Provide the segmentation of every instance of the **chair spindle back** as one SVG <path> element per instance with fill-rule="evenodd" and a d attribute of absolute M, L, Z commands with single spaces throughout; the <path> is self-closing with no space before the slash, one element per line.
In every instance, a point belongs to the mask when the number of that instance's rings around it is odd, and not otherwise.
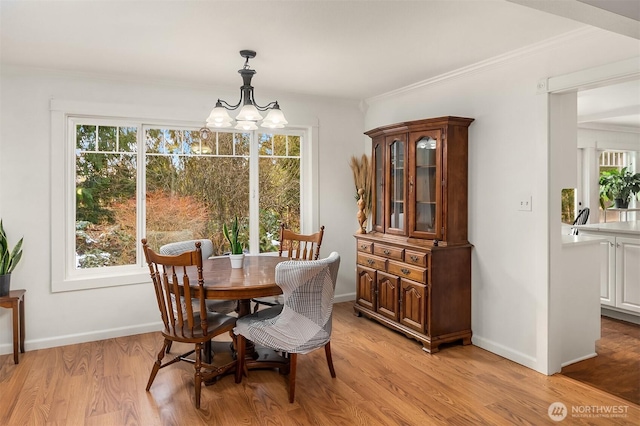
<path fill-rule="evenodd" d="M 162 320 L 165 328 L 165 332 L 186 338 L 192 338 L 198 335 L 208 335 L 207 315 L 200 315 L 200 312 L 206 312 L 204 282 L 202 271 L 202 255 L 200 242 L 195 243 L 195 250 L 176 255 L 160 255 L 148 247 L 146 239 L 142 239 L 143 248 L 150 272 Z M 195 266 L 197 270 L 197 286 L 192 286 L 186 270 L 188 266 Z M 176 301 L 198 299 L 199 312 L 194 310 L 193 304 L 185 303 L 181 308 Z"/>
<path fill-rule="evenodd" d="M 321 226 L 320 231 L 313 234 L 307 235 L 296 233 L 286 228 L 283 222 L 281 226 L 279 252 L 279 256 L 283 256 L 283 252 L 287 251 L 287 257 L 293 260 L 318 260 L 320 253 L 320 249 L 324 232 L 324 226 Z"/>

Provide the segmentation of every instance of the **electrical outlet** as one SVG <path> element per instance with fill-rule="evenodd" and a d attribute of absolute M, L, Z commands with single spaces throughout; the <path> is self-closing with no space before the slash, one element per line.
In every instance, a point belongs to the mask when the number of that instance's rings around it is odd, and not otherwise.
<path fill-rule="evenodd" d="M 518 201 L 518 210 L 521 211 L 531 211 L 532 209 L 532 197 L 530 196 L 522 196 Z"/>

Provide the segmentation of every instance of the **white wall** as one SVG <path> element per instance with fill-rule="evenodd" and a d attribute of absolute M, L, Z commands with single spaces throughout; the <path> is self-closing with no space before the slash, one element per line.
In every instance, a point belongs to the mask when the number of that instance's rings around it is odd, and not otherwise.
<path fill-rule="evenodd" d="M 537 94 L 537 84 L 542 79 L 636 56 L 640 45 L 636 40 L 594 29 L 573 33 L 551 42 L 506 56 L 500 61 L 489 61 L 454 74 L 415 86 L 408 90 L 370 99 L 365 121 L 366 129 L 400 121 L 450 115 L 475 118 L 469 129 L 469 240 L 474 245 L 472 261 L 472 317 L 473 343 L 543 373 L 549 373 L 548 356 L 555 348 L 549 348 L 549 330 L 559 326 L 549 323 L 549 197 L 560 197 L 560 192 L 549 193 L 548 94 Z M 517 211 L 518 200 L 524 196 L 532 196 L 532 212 Z M 576 145 L 576 140 L 567 140 L 567 144 Z"/>
<path fill-rule="evenodd" d="M 159 329 L 159 318 L 150 283 L 99 289 L 51 293 L 51 229 L 59 224 L 51 223 L 50 164 L 51 147 L 50 134 L 50 99 L 128 105 L 141 109 L 159 110 L 163 108 L 177 117 L 203 122 L 218 97 L 231 100 L 239 96 L 237 88 L 217 88 L 137 81 L 120 81 L 101 76 L 73 75 L 53 71 L 11 68 L 4 67 L 0 77 L 0 121 L 0 213 L 12 243 L 24 235 L 24 256 L 12 276 L 12 288 L 26 288 L 26 349 L 29 350 Z M 342 258 L 336 293 L 337 301 L 354 299 L 355 257 L 353 234 L 358 229 L 351 171 L 347 162 L 350 156 L 361 152 L 364 113 L 360 110 L 358 101 L 276 95 L 291 124 L 306 126 L 318 126 L 319 146 L 319 180 L 315 183 L 319 197 L 318 222 L 326 227 L 322 253 L 338 251 Z M 11 353 L 11 311 L 2 309 L 0 313 L 0 353 Z M 260 98 L 269 99 L 272 94 L 259 92 Z"/>

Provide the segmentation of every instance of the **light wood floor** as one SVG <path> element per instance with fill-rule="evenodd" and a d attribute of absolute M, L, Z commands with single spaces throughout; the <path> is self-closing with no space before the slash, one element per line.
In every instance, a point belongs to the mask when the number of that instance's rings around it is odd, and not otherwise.
<path fill-rule="evenodd" d="M 620 397 L 635 404 L 640 404 L 640 326 L 635 324 L 602 316 L 601 321 L 601 338 L 596 343 L 596 357 L 572 364 L 562 369 L 562 374 Z"/>
<path fill-rule="evenodd" d="M 561 424 L 639 424 L 640 407 L 625 400 L 561 375 L 546 376 L 473 346 L 452 346 L 430 356 L 421 350 L 421 345 L 370 320 L 353 316 L 351 303 L 340 303 L 335 308 L 332 349 L 337 378 L 331 379 L 322 350 L 298 357 L 298 375 L 295 404 L 288 404 L 286 378 L 273 371 L 252 371 L 239 386 L 230 375 L 203 389 L 201 411 L 194 408 L 193 370 L 190 364 L 178 363 L 160 371 L 149 393 L 145 391 L 150 368 L 161 343 L 160 334 L 154 333 L 28 352 L 22 356 L 20 364 L 15 367 L 12 355 L 0 355 L 0 425 L 301 425 L 415 425 L 448 424 L 472 425 L 553 424 L 547 414 L 550 403 L 563 402 L 570 414 Z M 572 408 L 585 406 L 616 407 L 625 411 L 623 418 L 572 417 Z"/>

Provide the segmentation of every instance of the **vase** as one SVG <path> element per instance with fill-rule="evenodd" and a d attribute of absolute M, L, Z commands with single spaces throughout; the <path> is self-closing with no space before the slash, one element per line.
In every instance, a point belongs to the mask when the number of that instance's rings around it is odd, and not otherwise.
<path fill-rule="evenodd" d="M 0 297 L 8 296 L 10 291 L 10 282 L 11 274 L 3 274 L 5 275 L 0 275 Z"/>
<path fill-rule="evenodd" d="M 628 208 L 628 204 L 629 204 L 628 200 L 627 200 L 620 198 L 616 198 L 614 201 L 614 208 L 617 208 L 624 209 Z"/>
<path fill-rule="evenodd" d="M 244 254 L 230 254 L 229 257 L 230 257 L 231 267 L 234 269 L 238 269 L 243 268 Z"/>

